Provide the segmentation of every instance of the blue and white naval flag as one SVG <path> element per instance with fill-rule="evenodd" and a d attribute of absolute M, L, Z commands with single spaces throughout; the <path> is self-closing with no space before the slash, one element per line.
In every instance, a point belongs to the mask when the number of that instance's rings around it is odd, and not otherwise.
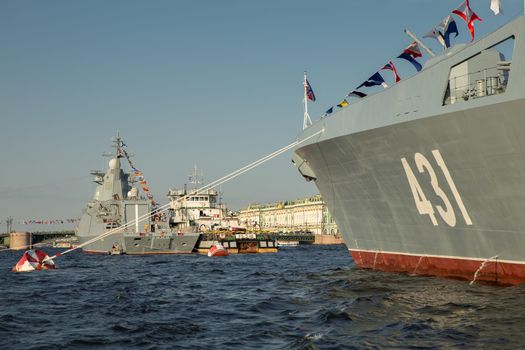
<path fill-rule="evenodd" d="M 437 40 L 443 47 L 446 47 L 445 42 L 444 36 L 441 32 L 437 27 L 433 27 L 428 33 L 423 36 L 423 38 L 433 38 Z"/>
<path fill-rule="evenodd" d="M 307 79 L 306 79 L 304 83 L 305 90 L 308 100 L 315 101 L 316 99 L 315 95 L 312 89 L 310 84 Z"/>
<path fill-rule="evenodd" d="M 379 73 L 380 72 L 377 72 L 370 77 L 364 82 L 356 88 L 356 90 L 364 86 L 367 87 L 381 85 L 386 88 L 388 86 L 383 78 Z"/>
<path fill-rule="evenodd" d="M 363 98 L 367 96 L 368 95 L 364 93 L 356 90 L 354 90 L 347 94 L 347 97 L 352 97 Z"/>
<path fill-rule="evenodd" d="M 458 30 L 457 26 L 455 21 L 451 15 L 445 17 L 442 22 L 437 26 L 442 29 L 444 39 L 446 48 L 450 47 L 450 37 L 451 33 L 456 35 L 453 37 L 457 37 L 459 33 Z"/>
<path fill-rule="evenodd" d="M 454 33 L 456 38 L 459 34 L 456 23 L 452 16 L 450 14 L 446 17 L 426 34 L 424 37 L 435 38 L 440 44 L 446 48 L 450 48 L 450 35 Z"/>

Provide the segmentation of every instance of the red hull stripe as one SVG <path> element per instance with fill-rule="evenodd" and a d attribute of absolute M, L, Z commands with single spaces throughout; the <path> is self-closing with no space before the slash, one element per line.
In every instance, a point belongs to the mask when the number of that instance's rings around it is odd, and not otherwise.
<path fill-rule="evenodd" d="M 463 279 L 472 281 L 477 271 L 479 271 L 475 281 L 481 281 L 507 285 L 513 285 L 525 282 L 525 264 L 505 261 L 494 259 L 487 260 L 452 257 L 428 256 L 377 251 L 368 251 L 351 249 L 350 252 L 357 266 L 364 268 L 374 269 L 391 272 L 403 272 L 413 274 Z"/>

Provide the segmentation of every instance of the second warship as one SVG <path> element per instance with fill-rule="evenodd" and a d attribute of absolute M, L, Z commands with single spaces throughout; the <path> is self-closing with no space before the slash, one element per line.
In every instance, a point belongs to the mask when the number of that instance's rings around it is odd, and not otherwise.
<path fill-rule="evenodd" d="M 87 203 L 77 228 L 78 243 L 83 246 L 83 252 L 117 255 L 122 254 L 187 254 L 195 252 L 206 254 L 215 243 L 220 243 L 232 254 L 277 252 L 277 245 L 275 238 L 262 234 L 248 233 L 238 226 L 238 219 L 221 201 L 221 193 L 214 189 L 197 189 L 200 180 L 196 168 L 189 181 L 194 185 L 194 189 L 170 189 L 168 193 L 169 204 L 161 207 L 155 202 L 142 173 L 134 167 L 122 139 L 118 134 L 114 141 L 116 150 L 110 161 L 106 172 L 96 171 L 90 173 L 95 176 L 96 190 L 93 199 Z M 122 161 L 126 159 L 133 171 L 129 172 L 124 171 Z M 96 239 L 100 234 L 107 236 Z M 141 184 L 141 192 L 136 184 Z"/>
<path fill-rule="evenodd" d="M 166 212 L 156 212 L 156 204 L 151 197 L 144 197 L 139 194 L 139 189 L 133 185 L 141 181 L 138 174 L 125 172 L 122 167 L 122 159 L 128 157 L 122 140 L 118 134 L 114 141 L 116 150 L 113 158 L 109 162 L 107 172 L 95 171 L 90 172 L 95 176 L 94 181 L 97 185 L 94 197 L 87 204 L 83 211 L 76 233 L 80 244 L 104 233 L 130 223 L 123 230 L 85 246 L 83 250 L 90 253 L 131 254 L 178 254 L 191 253 L 196 249 L 201 234 L 194 232 L 180 232 L 171 224 Z"/>

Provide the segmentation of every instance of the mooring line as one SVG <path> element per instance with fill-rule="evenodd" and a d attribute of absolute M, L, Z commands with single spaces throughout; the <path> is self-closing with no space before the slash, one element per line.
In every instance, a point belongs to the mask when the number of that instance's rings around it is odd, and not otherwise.
<path fill-rule="evenodd" d="M 375 270 L 377 258 L 379 251 L 380 250 L 376 250 L 375 253 L 374 258 L 373 265 L 372 269 Z"/>
<path fill-rule="evenodd" d="M 476 271 L 473 278 L 469 283 L 469 285 L 473 285 L 477 279 L 479 274 L 481 271 L 489 261 L 496 259 L 496 263 L 497 261 L 498 255 L 496 255 L 494 256 L 489 258 L 483 261 L 480 266 Z"/>
<path fill-rule="evenodd" d="M 420 265 L 422 261 L 422 260 L 424 257 L 422 254 L 419 258 L 419 259 L 414 269 L 413 274 L 416 274 L 416 272 Z"/>
<path fill-rule="evenodd" d="M 178 202 L 183 200 L 196 193 L 216 187 L 239 176 L 252 169 L 274 158 L 291 149 L 324 132 L 324 128 L 317 132 L 301 140 L 297 140 L 288 145 L 269 154 L 225 176 L 214 181 L 209 184 L 191 192 L 184 196 L 177 199 L 143 215 L 107 232 L 101 234 L 73 248 L 68 249 L 44 260 L 53 260 L 58 257 L 64 255 L 109 236 L 123 231 L 127 228 L 143 221 L 153 214 L 161 213 L 168 210 L 173 202 Z"/>

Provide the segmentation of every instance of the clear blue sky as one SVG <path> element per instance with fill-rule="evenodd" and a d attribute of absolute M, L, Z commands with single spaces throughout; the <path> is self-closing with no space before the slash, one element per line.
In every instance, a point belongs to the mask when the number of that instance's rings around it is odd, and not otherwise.
<path fill-rule="evenodd" d="M 160 1 L 2 1 L 0 6 L 0 221 L 11 214 L 17 220 L 40 218 L 46 219 L 79 217 L 82 209 L 95 190 L 88 172 L 93 169 L 106 169 L 107 160 L 100 155 L 110 149 L 111 139 L 118 129 L 134 155 L 136 166 L 142 170 L 156 199 L 165 204 L 168 187 L 182 187 L 195 163 L 204 171 L 206 184 L 293 141 L 302 127 L 303 70 L 307 70 L 318 101 L 309 105 L 311 115 L 314 120 L 405 48 L 412 41 L 402 32 L 407 26 L 420 37 L 460 4 L 460 0 L 275 1 L 224 0 Z M 315 186 L 302 180 L 290 162 L 290 154 L 286 154 L 222 187 L 224 199 L 233 210 L 251 204 L 298 198 L 317 193 Z M 502 0 L 504 15 L 494 16 L 489 9 L 490 0 L 471 0 L 471 6 L 485 21 L 476 23 L 477 37 L 493 30 L 522 13 L 523 1 Z M 469 41 L 465 23 L 455 17 L 461 34 L 456 43 Z M 412 72 L 411 67 L 395 60 L 402 76 Z M 435 50 L 440 50 L 432 40 L 424 41 Z M 32 229 L 18 225 L 17 229 Z"/>

